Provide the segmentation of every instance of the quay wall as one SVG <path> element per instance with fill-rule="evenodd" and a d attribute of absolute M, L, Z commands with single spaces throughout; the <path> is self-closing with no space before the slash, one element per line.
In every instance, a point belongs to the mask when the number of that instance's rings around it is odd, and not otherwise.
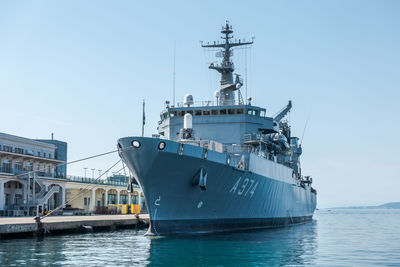
<path fill-rule="evenodd" d="M 12 238 L 43 235 L 58 234 L 65 234 L 73 232 L 83 232 L 101 230 L 114 230 L 120 228 L 142 228 L 148 226 L 149 222 L 149 217 L 145 214 L 141 214 L 138 221 L 135 215 L 110 215 L 88 216 L 57 216 L 44 218 L 40 223 L 36 223 L 33 217 L 1 218 L 0 219 L 0 239 Z"/>

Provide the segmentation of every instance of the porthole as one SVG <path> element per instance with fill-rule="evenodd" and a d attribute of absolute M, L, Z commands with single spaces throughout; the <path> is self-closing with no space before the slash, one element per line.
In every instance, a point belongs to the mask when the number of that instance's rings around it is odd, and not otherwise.
<path fill-rule="evenodd" d="M 165 142 L 160 142 L 158 145 L 158 149 L 161 150 L 163 150 L 165 148 L 166 144 Z"/>
<path fill-rule="evenodd" d="M 136 148 L 138 148 L 142 145 L 141 144 L 139 141 L 135 140 L 133 141 L 132 142 L 132 146 Z"/>

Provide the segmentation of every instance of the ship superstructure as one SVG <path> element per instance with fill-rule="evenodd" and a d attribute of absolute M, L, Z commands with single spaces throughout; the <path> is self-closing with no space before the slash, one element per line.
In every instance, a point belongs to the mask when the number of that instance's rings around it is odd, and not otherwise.
<path fill-rule="evenodd" d="M 149 208 L 151 223 L 149 233 L 156 234 L 209 232 L 258 227 L 272 227 L 303 222 L 311 220 L 316 204 L 316 192 L 311 186 L 312 178 L 302 175 L 299 160 L 302 150 L 299 139 L 291 135 L 290 126 L 285 118 L 292 106 L 291 100 L 276 116 L 268 117 L 264 108 L 251 105 L 251 98 L 244 101 L 240 91 L 243 82 L 239 75 L 234 73 L 234 65 L 231 59 L 233 47 L 250 45 L 254 42 L 232 42 L 232 27 L 227 23 L 221 30 L 223 43 L 201 44 L 206 48 L 220 48 L 219 54 L 223 57 L 221 64 L 210 63 L 209 68 L 217 71 L 221 74 L 220 89 L 215 93 L 216 101 L 195 102 L 192 95 L 186 95 L 183 103 L 176 106 L 167 104 L 161 113 L 158 128 L 159 138 L 128 137 L 118 140 L 120 155 L 142 186 Z"/>

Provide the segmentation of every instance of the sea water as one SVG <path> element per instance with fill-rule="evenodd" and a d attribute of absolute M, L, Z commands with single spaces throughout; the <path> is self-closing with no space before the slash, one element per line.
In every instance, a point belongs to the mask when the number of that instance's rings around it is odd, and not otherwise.
<path fill-rule="evenodd" d="M 8 240 L 0 240 L 0 266 L 191 266 L 378 266 L 400 266 L 400 210 L 360 209 L 315 211 L 313 222 L 285 228 L 248 231 L 242 232 L 186 236 L 148 237 L 144 236 L 145 231 L 123 230 L 82 234 L 77 234 Z"/>

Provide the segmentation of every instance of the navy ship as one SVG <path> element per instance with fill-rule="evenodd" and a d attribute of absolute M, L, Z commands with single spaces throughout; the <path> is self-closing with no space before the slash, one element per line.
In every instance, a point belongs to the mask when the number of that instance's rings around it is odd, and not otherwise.
<path fill-rule="evenodd" d="M 299 138 L 291 135 L 291 129 L 286 117 L 292 106 L 291 101 L 273 117 L 266 116 L 266 109 L 252 105 L 251 98 L 244 100 L 240 91 L 243 81 L 238 74 L 234 74 L 234 65 L 231 59 L 234 47 L 253 45 L 253 39 L 249 42 L 232 40 L 232 26 L 227 22 L 222 28 L 222 42 L 201 45 L 206 48 L 218 49 L 223 61 L 219 64 L 211 63 L 209 68 L 221 74 L 220 89 L 215 93 L 216 101 L 193 102 L 193 95 L 185 95 L 183 104 L 171 105 L 167 102 L 158 125 L 158 135 L 152 138 L 136 136 L 118 139 L 119 154 L 143 189 L 150 216 L 150 225 L 147 234 L 161 235 L 203 233 L 284 226 L 311 221 L 316 207 L 316 190 L 312 188 L 312 177 L 302 175 L 300 164 L 302 149 Z"/>

